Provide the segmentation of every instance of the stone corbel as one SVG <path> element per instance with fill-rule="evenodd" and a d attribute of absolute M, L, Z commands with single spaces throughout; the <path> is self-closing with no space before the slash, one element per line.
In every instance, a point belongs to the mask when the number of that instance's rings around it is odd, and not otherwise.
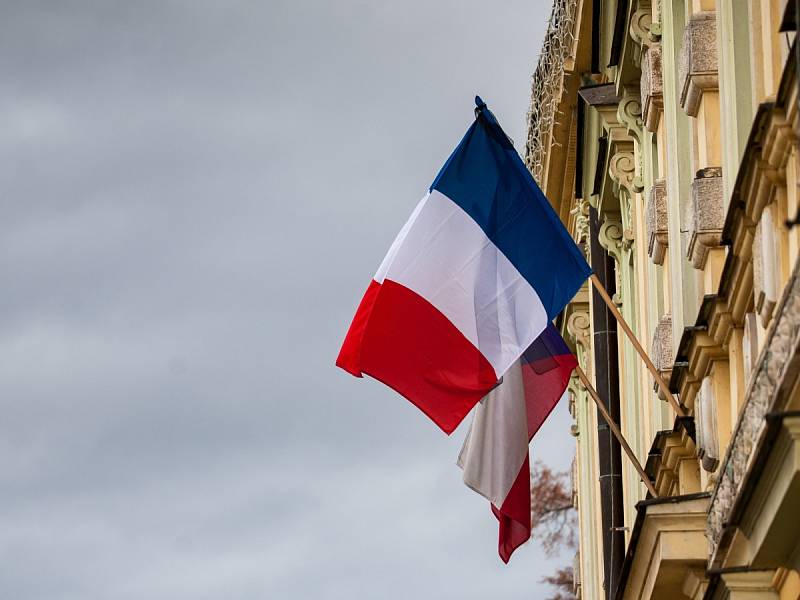
<path fill-rule="evenodd" d="M 680 51 L 678 81 L 681 86 L 680 105 L 689 116 L 697 116 L 701 97 L 706 90 L 718 90 L 718 68 L 716 26 L 716 14 L 712 10 L 692 15 L 684 30 L 683 43 Z"/>
<path fill-rule="evenodd" d="M 666 313 L 660 319 L 658 324 L 655 329 L 652 342 L 651 351 L 653 363 L 661 376 L 665 381 L 669 381 L 671 376 L 674 359 L 673 353 L 672 334 L 672 319 L 670 313 Z M 655 381 L 653 381 L 653 389 L 658 395 L 659 399 L 666 402 L 666 398 Z"/>
<path fill-rule="evenodd" d="M 668 245 L 668 216 L 667 205 L 666 182 L 663 178 L 655 181 L 650 190 L 647 207 L 646 218 L 646 225 L 648 241 L 648 254 L 654 264 L 662 266 Z"/>
<path fill-rule="evenodd" d="M 720 245 L 725 216 L 723 201 L 722 174 L 720 167 L 710 167 L 699 171 L 692 184 L 692 199 L 691 212 L 689 216 L 689 241 L 687 255 L 696 269 L 704 269 L 709 249 Z"/>
<path fill-rule="evenodd" d="M 655 133 L 658 128 L 658 124 L 663 111 L 663 89 L 661 44 L 652 44 L 645 50 L 642 60 L 640 86 L 642 117 L 645 128 L 649 131 Z"/>

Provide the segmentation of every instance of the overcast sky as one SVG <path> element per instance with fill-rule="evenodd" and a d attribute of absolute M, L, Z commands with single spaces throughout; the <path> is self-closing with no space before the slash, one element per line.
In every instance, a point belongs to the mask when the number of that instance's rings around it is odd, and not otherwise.
<path fill-rule="evenodd" d="M 472 119 L 473 95 L 480 93 L 522 150 L 530 82 L 549 11 L 550 0 L 369 2 L 335 1 L 4 1 L 0 15 L 0 177 L 3 210 L 0 220 L 0 597 L 18 600 L 458 599 L 543 597 L 539 577 L 572 556 L 547 562 L 534 542 L 520 549 L 505 567 L 496 553 L 497 526 L 486 501 L 464 487 L 454 462 L 466 427 L 447 438 L 407 401 L 372 380 L 357 380 L 334 368 L 334 359 L 356 305 L 391 241 Z M 533 456 L 565 469 L 574 451 L 565 405 L 534 441 Z"/>

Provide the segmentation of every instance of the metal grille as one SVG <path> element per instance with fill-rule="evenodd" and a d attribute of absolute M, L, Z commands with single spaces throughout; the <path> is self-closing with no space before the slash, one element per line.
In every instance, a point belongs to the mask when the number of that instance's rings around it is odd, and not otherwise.
<path fill-rule="evenodd" d="M 538 63 L 532 78 L 531 104 L 528 114 L 528 127 L 525 158 L 526 165 L 536 179 L 540 184 L 545 159 L 559 103 L 565 62 L 571 56 L 574 46 L 574 23 L 577 0 L 554 0 Z"/>

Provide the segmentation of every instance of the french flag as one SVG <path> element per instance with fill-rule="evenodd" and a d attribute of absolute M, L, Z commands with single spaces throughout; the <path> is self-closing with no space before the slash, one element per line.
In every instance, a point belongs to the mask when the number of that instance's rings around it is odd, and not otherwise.
<path fill-rule="evenodd" d="M 577 361 L 554 326 L 551 323 L 504 375 L 502 383 L 488 394 L 478 405 L 457 462 L 464 472 L 464 483 L 490 501 L 492 510 L 499 523 L 498 553 L 504 562 L 508 562 L 514 550 L 528 540 L 531 534 L 531 503 L 529 443 L 564 393 Z"/>
<path fill-rule="evenodd" d="M 475 120 L 401 230 L 365 292 L 335 364 L 357 377 L 368 374 L 406 397 L 449 434 L 525 352 L 575 294 L 592 270 L 486 105 L 478 97 Z"/>

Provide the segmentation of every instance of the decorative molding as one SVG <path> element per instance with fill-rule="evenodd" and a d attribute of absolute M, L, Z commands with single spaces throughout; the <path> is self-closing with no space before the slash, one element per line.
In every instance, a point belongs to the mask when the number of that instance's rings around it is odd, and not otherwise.
<path fill-rule="evenodd" d="M 759 357 L 757 365 L 751 376 L 743 406 L 720 470 L 720 477 L 713 495 L 708 517 L 707 534 L 711 548 L 710 567 L 718 564 L 717 555 L 724 531 L 731 518 L 734 506 L 741 493 L 766 430 L 766 415 L 776 409 L 776 404 L 783 397 L 780 393 L 788 373 L 796 373 L 797 368 L 791 359 L 797 353 L 800 342 L 800 259 L 795 264 L 792 276 L 786 286 L 775 317 L 776 323 L 772 326 Z"/>
<path fill-rule="evenodd" d="M 662 266 L 668 245 L 668 219 L 666 185 L 666 179 L 659 179 L 654 182 L 650 190 L 647 206 L 646 219 L 646 226 L 648 242 L 648 254 L 654 264 Z"/>
<path fill-rule="evenodd" d="M 641 67 L 640 87 L 642 115 L 645 128 L 649 131 L 655 133 L 663 110 L 663 88 L 662 65 L 661 44 L 653 44 L 647 48 L 643 56 Z"/>
<path fill-rule="evenodd" d="M 698 112 L 700 99 L 705 91 L 718 89 L 718 67 L 716 25 L 716 13 L 712 11 L 706 11 L 692 15 L 684 30 L 683 42 L 681 47 L 679 59 L 678 80 L 681 86 L 680 105 L 688 115 L 694 117 Z"/>
<path fill-rule="evenodd" d="M 709 249 L 720 245 L 725 217 L 723 198 L 722 171 L 720 167 L 711 167 L 699 170 L 692 184 L 692 198 L 691 211 L 688 221 L 690 238 L 688 246 L 687 255 L 696 269 L 704 269 Z"/>

